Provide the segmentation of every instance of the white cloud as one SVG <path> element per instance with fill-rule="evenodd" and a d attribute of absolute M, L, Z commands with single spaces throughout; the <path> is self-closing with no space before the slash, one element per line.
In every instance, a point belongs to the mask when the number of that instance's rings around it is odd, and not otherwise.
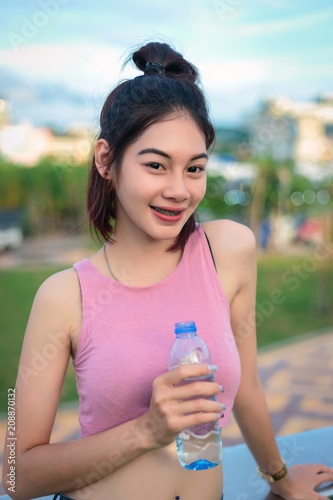
<path fill-rule="evenodd" d="M 244 60 L 219 62 L 199 62 L 198 65 L 201 74 L 203 86 L 212 91 L 215 91 L 243 87 L 256 83 L 260 83 L 268 80 L 272 73 L 270 60 L 261 59 L 255 59 L 251 60 L 248 59 Z"/>
<path fill-rule="evenodd" d="M 111 88 L 120 80 L 136 76 L 140 73 L 129 64 L 122 73 L 121 68 L 124 58 L 124 50 L 117 48 L 111 48 L 103 45 L 81 44 L 72 45 L 51 45 L 45 46 L 29 45 L 17 51 L 7 50 L 0 50 L 0 64 L 14 70 L 30 80 L 43 82 L 64 83 L 70 88 L 86 92 L 90 94 L 94 92 L 102 94 Z M 200 70 L 203 85 L 212 90 L 218 90 L 264 81 L 271 72 L 269 60 L 263 60 L 257 59 L 253 60 L 221 61 L 208 61 L 197 59 L 196 64 Z"/>
<path fill-rule="evenodd" d="M 129 67 L 120 75 L 122 50 L 99 45 L 77 43 L 70 45 L 30 45 L 24 46 L 17 50 L 0 50 L 0 64 L 34 81 L 66 83 L 69 87 L 91 92 L 96 86 L 112 85 L 122 78 L 127 78 L 135 71 Z"/>

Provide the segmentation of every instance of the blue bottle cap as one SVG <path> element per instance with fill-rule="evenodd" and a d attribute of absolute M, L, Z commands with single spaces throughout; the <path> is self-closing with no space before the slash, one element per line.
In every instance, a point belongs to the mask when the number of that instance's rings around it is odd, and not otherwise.
<path fill-rule="evenodd" d="M 191 321 L 187 322 L 177 322 L 175 325 L 175 333 L 195 332 L 197 331 L 197 329 L 194 321 Z"/>

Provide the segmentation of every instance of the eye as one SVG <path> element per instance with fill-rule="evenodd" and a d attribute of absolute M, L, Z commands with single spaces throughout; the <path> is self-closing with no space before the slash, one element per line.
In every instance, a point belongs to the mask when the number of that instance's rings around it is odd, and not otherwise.
<path fill-rule="evenodd" d="M 195 166 L 191 167 L 189 167 L 188 171 L 191 173 L 198 173 L 203 172 L 206 170 L 203 167 Z"/>
<path fill-rule="evenodd" d="M 160 166 L 163 170 L 163 166 L 161 164 L 157 163 L 150 163 L 146 165 L 148 166 L 155 170 L 160 170 L 160 168 L 159 168 Z"/>

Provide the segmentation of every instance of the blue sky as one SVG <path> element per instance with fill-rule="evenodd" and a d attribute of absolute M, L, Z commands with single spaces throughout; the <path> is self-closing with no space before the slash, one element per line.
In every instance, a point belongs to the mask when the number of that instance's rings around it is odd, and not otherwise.
<path fill-rule="evenodd" d="M 85 122 L 92 127 L 97 126 L 100 108 L 108 92 L 121 79 L 136 76 L 139 72 L 130 67 L 121 73 L 121 65 L 130 48 L 151 40 L 169 41 L 199 68 L 215 123 L 233 126 L 242 122 L 243 118 L 254 111 L 260 100 L 275 95 L 284 95 L 297 100 L 312 99 L 322 93 L 333 92 L 333 67 L 332 63 L 333 45 L 333 3 L 329 0 L 198 0 L 138 0 L 109 1 L 61 0 L 3 0 L 0 22 L 0 95 L 10 100 L 14 122 L 29 119 L 37 124 L 52 124 L 64 129 L 75 123 Z"/>

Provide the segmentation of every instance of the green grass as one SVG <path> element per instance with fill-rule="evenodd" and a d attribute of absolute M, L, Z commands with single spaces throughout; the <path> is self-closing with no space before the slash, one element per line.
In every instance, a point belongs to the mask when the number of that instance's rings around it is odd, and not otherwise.
<path fill-rule="evenodd" d="M 264 255 L 258 258 L 257 317 L 258 346 L 263 347 L 275 342 L 289 339 L 301 334 L 333 325 L 333 270 L 329 270 L 328 261 L 323 260 L 321 264 L 323 268 L 319 273 L 319 264 L 314 271 L 310 271 L 305 257 L 287 257 Z M 1 305 L 0 326 L 0 412 L 6 412 L 7 390 L 15 385 L 17 370 L 24 333 L 35 294 L 43 281 L 52 274 L 64 268 L 47 266 L 33 269 L 20 268 L 0 271 L 0 301 Z M 77 400 L 75 377 L 71 362 L 66 377 L 61 398 L 61 403 Z M 329 305 L 326 315 L 319 310 L 318 299 L 320 295 L 320 279 L 325 275 L 330 284 L 330 290 L 325 290 L 324 294 Z M 282 304 L 275 304 L 271 293 L 278 288 Z M 295 266 L 299 266 L 303 277 L 297 279 Z"/>
<path fill-rule="evenodd" d="M 0 270 L 0 301 L 1 307 L 0 324 L 0 412 L 7 412 L 7 394 L 8 388 L 15 386 L 17 371 L 25 329 L 29 316 L 34 297 L 40 285 L 51 275 L 65 268 L 63 267 L 44 266 L 33 269 L 18 268 L 11 270 Z M 75 374 L 71 363 L 70 363 L 64 384 L 61 399 L 62 403 L 78 399 L 76 389 Z"/>
<path fill-rule="evenodd" d="M 256 313 L 258 348 L 277 342 L 287 340 L 298 335 L 322 329 L 333 325 L 333 271 L 330 259 L 324 259 L 320 262 L 314 258 L 315 253 L 307 256 L 288 256 L 284 257 L 267 255 L 260 256 L 258 260 L 258 272 Z"/>

